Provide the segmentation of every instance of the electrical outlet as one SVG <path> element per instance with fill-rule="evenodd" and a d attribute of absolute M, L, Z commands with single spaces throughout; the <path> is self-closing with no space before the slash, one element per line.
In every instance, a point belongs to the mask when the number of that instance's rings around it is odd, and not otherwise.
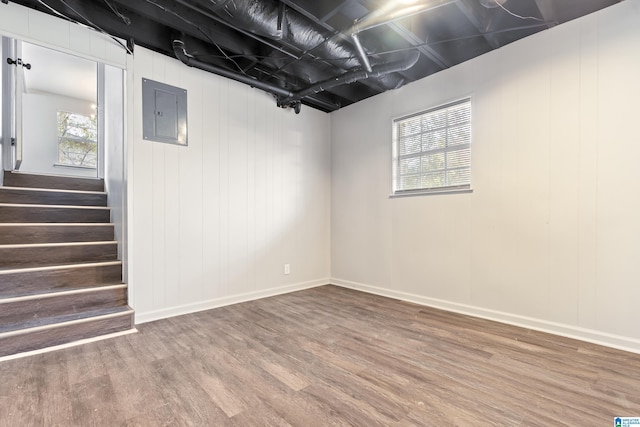
<path fill-rule="evenodd" d="M 284 274 L 286 275 L 290 274 L 290 264 L 286 263 L 288 264 L 284 264 Z"/>

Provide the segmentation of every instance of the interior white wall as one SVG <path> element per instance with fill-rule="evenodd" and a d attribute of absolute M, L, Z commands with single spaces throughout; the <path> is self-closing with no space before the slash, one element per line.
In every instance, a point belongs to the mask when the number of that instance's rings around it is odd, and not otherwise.
<path fill-rule="evenodd" d="M 92 102 L 53 94 L 32 93 L 24 93 L 22 97 L 23 105 L 22 112 L 23 134 L 23 161 L 19 171 L 34 173 L 55 174 L 91 177 L 96 177 L 96 169 L 79 168 L 56 165 L 58 161 L 57 118 L 57 111 L 64 111 L 81 114 L 87 116 L 96 113 L 92 106 Z"/>
<path fill-rule="evenodd" d="M 125 50 L 116 42 L 108 36 L 73 23 L 14 3 L 10 2 L 6 4 L 0 4 L 0 34 L 54 49 L 123 68 L 127 62 L 127 55 Z"/>
<path fill-rule="evenodd" d="M 640 1 L 630 0 L 577 20 L 561 25 L 402 88 L 332 113 L 332 274 L 334 283 L 436 306 L 640 351 L 640 330 L 637 319 L 640 238 L 640 193 L 634 189 L 640 181 L 640 134 L 637 129 L 640 72 Z M 399 198 L 391 198 L 391 119 L 471 95 L 473 100 L 472 193 Z"/>
<path fill-rule="evenodd" d="M 273 97 L 260 90 L 186 66 L 177 60 L 136 47 L 133 70 L 129 69 L 131 147 L 129 189 L 130 282 L 137 323 L 169 316 L 327 283 L 330 272 L 329 258 L 330 148 L 330 115 L 305 107 L 299 115 L 276 107 Z M 188 93 L 188 147 L 146 141 L 142 137 L 142 77 L 186 89 Z M 291 265 L 291 275 L 283 275 L 284 263 Z"/>

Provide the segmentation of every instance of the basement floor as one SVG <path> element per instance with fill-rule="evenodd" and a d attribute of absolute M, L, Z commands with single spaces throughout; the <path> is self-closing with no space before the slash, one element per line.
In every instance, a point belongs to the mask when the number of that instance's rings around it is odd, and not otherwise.
<path fill-rule="evenodd" d="M 315 426 L 338 425 L 361 426 L 422 425 L 523 426 L 609 426 L 616 416 L 640 416 L 640 355 L 331 286 L 322 287 L 140 325 L 139 333 L 34 356 L 0 363 L 0 426 L 56 425 L 139 426 L 173 425 L 244 426 Z"/>

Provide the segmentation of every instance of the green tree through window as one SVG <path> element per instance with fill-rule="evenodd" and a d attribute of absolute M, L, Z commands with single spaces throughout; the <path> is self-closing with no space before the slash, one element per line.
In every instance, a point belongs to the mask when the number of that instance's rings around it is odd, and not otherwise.
<path fill-rule="evenodd" d="M 58 133 L 58 161 L 60 164 L 83 167 L 96 168 L 97 164 L 97 124 L 95 116 L 87 116 L 80 114 L 60 111 L 57 113 Z"/>

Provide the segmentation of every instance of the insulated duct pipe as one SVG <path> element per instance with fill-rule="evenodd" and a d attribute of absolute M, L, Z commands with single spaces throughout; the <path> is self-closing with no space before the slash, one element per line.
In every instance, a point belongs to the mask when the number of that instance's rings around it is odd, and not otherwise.
<path fill-rule="evenodd" d="M 261 81 L 249 76 L 245 75 L 211 64 L 197 60 L 186 52 L 185 45 L 182 40 L 174 39 L 173 44 L 174 55 L 187 66 L 198 68 L 263 90 L 277 96 L 277 106 L 284 108 L 292 107 L 297 115 L 300 111 L 301 100 L 307 97 L 337 86 L 356 82 L 371 77 L 380 77 L 390 73 L 404 71 L 415 65 L 420 57 L 420 53 L 416 52 L 411 56 L 404 60 L 373 66 L 371 72 L 364 70 L 352 71 L 314 84 L 308 87 L 295 92 L 283 88 L 270 83 Z"/>
<path fill-rule="evenodd" d="M 367 68 L 366 64 L 375 65 L 378 60 L 366 58 L 366 53 L 360 44 L 358 48 L 350 33 L 347 37 L 337 36 L 333 37 L 326 34 L 326 29 L 319 23 L 276 0 L 209 0 L 203 3 L 212 13 L 232 27 L 245 30 L 259 36 L 279 41 L 282 45 L 291 47 L 302 52 L 312 54 L 304 59 L 300 57 L 293 61 L 283 58 L 265 58 L 264 62 L 278 71 L 285 69 L 292 70 L 295 64 L 302 72 L 295 73 L 310 82 L 324 80 L 335 74 L 337 68 L 347 72 L 359 67 Z M 403 77 L 388 74 L 377 79 L 376 84 L 387 90 L 401 86 L 404 82 Z M 317 58 L 326 58 L 330 64 L 326 64 Z M 326 65 L 331 68 L 322 68 Z"/>
<path fill-rule="evenodd" d="M 285 97 L 289 97 L 294 96 L 293 92 L 272 84 L 258 80 L 255 78 L 245 75 L 211 64 L 200 61 L 187 53 L 184 44 L 182 40 L 177 39 L 173 41 L 173 48 L 175 56 L 186 65 L 192 67 L 197 68 L 252 86 L 263 90 L 278 96 Z"/>
<path fill-rule="evenodd" d="M 388 74 L 407 70 L 415 65 L 419 59 L 420 53 L 416 51 L 412 56 L 404 60 L 396 61 L 390 63 L 373 66 L 371 72 L 364 70 L 358 70 L 346 73 L 336 77 L 319 82 L 299 91 L 295 92 L 292 96 L 279 100 L 279 104 L 282 106 L 293 103 L 313 94 L 321 92 L 340 85 L 353 83 L 371 77 L 380 77 Z"/>

